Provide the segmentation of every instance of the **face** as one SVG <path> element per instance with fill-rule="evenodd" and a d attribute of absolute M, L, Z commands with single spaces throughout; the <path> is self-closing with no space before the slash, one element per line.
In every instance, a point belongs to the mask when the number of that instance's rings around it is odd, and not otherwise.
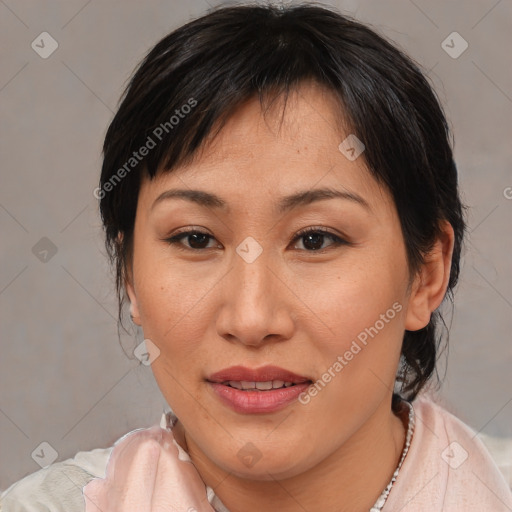
<path fill-rule="evenodd" d="M 329 92 L 309 83 L 289 97 L 281 127 L 279 111 L 264 118 L 258 100 L 251 100 L 241 107 L 195 162 L 142 183 L 137 206 L 132 260 L 127 287 L 135 320 L 142 325 L 145 336 L 161 351 L 151 366 L 163 395 L 182 423 L 190 446 L 215 465 L 234 474 L 264 480 L 270 474 L 284 478 L 306 471 L 347 445 L 379 415 L 390 414 L 390 399 L 398 363 L 403 333 L 409 321 L 410 279 L 399 219 L 390 194 L 380 186 L 365 168 L 363 156 L 351 161 L 337 148 L 349 133 L 342 133 L 332 113 L 340 109 Z M 260 388 L 275 387 L 271 390 L 241 390 L 236 387 L 254 387 L 257 380 Z"/>

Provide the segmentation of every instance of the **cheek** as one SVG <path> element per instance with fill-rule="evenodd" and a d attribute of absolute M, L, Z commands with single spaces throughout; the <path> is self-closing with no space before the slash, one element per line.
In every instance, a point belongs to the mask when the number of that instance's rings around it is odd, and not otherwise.
<path fill-rule="evenodd" d="M 141 319 L 144 330 L 144 337 L 152 340 L 159 348 L 165 364 L 176 368 L 180 365 L 192 364 L 188 367 L 193 369 L 194 354 L 203 338 L 212 314 L 209 308 L 215 282 L 212 276 L 203 278 L 197 273 L 191 274 L 189 269 L 172 267 L 168 260 L 156 258 L 149 253 L 146 258 L 142 253 L 140 261 L 144 261 L 144 268 L 139 267 L 139 280 L 137 284 L 137 297 Z"/>
<path fill-rule="evenodd" d="M 332 350 L 338 351 L 350 345 L 351 341 L 362 335 L 377 324 L 377 328 L 385 337 L 394 336 L 400 331 L 403 321 L 401 312 L 405 307 L 406 276 L 401 265 L 394 265 L 391 260 L 379 259 L 369 257 L 349 264 L 336 270 L 335 274 L 323 277 L 319 276 L 303 289 L 302 295 L 304 302 L 311 305 L 311 309 L 323 325 L 323 330 L 328 336 L 324 340 Z M 394 303 L 400 304 L 393 308 Z"/>
<path fill-rule="evenodd" d="M 345 269 L 341 269 L 334 278 L 322 280 L 306 300 L 313 304 L 317 318 L 322 320 L 322 335 L 310 331 L 310 338 L 315 345 L 315 353 L 320 356 L 317 367 L 324 368 L 324 373 L 318 378 L 328 384 L 325 388 L 320 384 L 324 398 L 328 402 L 337 403 L 341 400 L 356 412 L 363 397 L 380 397 L 393 387 L 400 355 L 404 326 L 405 298 L 407 278 L 405 260 L 398 254 L 395 258 L 373 257 L 360 258 L 358 262 L 353 262 Z"/>

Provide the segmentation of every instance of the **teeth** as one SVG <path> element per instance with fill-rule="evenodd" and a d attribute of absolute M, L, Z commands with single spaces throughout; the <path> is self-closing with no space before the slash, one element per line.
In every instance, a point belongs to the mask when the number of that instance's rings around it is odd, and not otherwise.
<path fill-rule="evenodd" d="M 276 380 L 272 381 L 261 382 L 247 381 L 230 381 L 223 383 L 240 390 L 255 390 L 264 391 L 273 389 L 277 389 L 294 385 L 292 382 L 285 382 L 281 380 Z"/>
<path fill-rule="evenodd" d="M 273 388 L 273 383 L 272 381 L 269 381 L 265 382 L 258 382 L 254 385 L 256 385 L 256 389 L 263 390 L 269 390 Z"/>

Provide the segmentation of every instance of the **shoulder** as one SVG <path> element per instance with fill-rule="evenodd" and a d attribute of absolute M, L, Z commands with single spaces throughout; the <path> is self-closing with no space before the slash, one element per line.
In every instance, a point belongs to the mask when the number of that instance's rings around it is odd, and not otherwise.
<path fill-rule="evenodd" d="M 413 403 L 416 414 L 425 425 L 434 429 L 442 439 L 449 441 L 451 450 L 447 450 L 444 455 L 445 459 L 455 458 L 456 460 L 450 463 L 449 467 L 465 464 L 466 460 L 469 462 L 468 467 L 477 462 L 490 466 L 500 471 L 509 487 L 512 488 L 512 475 L 510 471 L 512 463 L 512 438 L 498 438 L 486 435 L 471 428 L 444 406 L 431 397 L 427 396 L 422 396 Z"/>
<path fill-rule="evenodd" d="M 475 431 L 441 405 L 432 396 L 422 395 L 412 402 L 415 419 L 414 432 L 409 450 L 396 481 L 389 496 L 386 510 L 420 511 L 445 510 L 453 511 L 512 510 L 512 493 L 504 477 L 493 458 Z"/>
<path fill-rule="evenodd" d="M 0 512 L 85 512 L 85 499 L 83 493 L 83 487 L 96 478 L 105 478 L 108 464 L 114 448 L 130 436 L 152 430 L 142 427 L 131 431 L 123 435 L 110 447 L 77 452 L 74 457 L 51 465 L 26 476 L 3 491 L 0 490 Z M 170 427 L 175 419 L 173 412 L 163 414 L 160 420 L 160 427 Z"/>
<path fill-rule="evenodd" d="M 0 512 L 39 512 L 43 511 L 60 512 L 83 512 L 85 505 L 82 489 L 88 482 L 97 477 L 104 477 L 106 468 L 112 447 L 78 452 L 74 457 L 51 465 L 26 476 L 0 493 Z"/>

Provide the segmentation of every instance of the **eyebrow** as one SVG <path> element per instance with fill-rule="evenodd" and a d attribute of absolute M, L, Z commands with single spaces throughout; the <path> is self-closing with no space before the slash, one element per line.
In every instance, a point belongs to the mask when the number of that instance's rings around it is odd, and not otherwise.
<path fill-rule="evenodd" d="M 291 210 L 317 201 L 337 198 L 351 201 L 360 205 L 371 212 L 371 208 L 367 201 L 360 196 L 352 192 L 339 190 L 328 188 L 322 188 L 303 191 L 292 194 L 281 199 L 277 206 L 277 210 L 280 214 Z M 165 191 L 156 198 L 151 207 L 151 211 L 155 208 L 157 204 L 170 199 L 182 199 L 210 208 L 222 209 L 227 210 L 227 203 L 217 195 L 205 191 L 189 189 L 171 189 Z"/>
<path fill-rule="evenodd" d="M 328 188 L 322 188 L 320 189 L 314 189 L 296 193 L 286 197 L 281 200 L 278 206 L 278 211 L 281 213 L 321 200 L 338 198 L 351 201 L 358 204 L 371 211 L 370 206 L 367 201 L 360 196 L 352 192 L 339 190 Z"/>
<path fill-rule="evenodd" d="M 216 195 L 204 191 L 188 189 L 171 189 L 166 191 L 165 191 L 156 198 L 151 207 L 152 211 L 156 206 L 156 205 L 166 200 L 175 198 L 178 199 L 184 199 L 199 204 L 199 205 L 211 208 L 220 208 L 227 209 L 227 203 Z"/>

